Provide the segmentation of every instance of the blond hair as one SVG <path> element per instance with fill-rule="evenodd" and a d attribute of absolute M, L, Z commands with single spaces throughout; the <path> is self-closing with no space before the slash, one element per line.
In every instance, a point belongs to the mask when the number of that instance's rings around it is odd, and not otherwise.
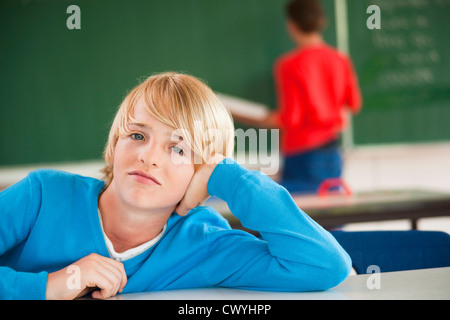
<path fill-rule="evenodd" d="M 209 87 L 199 79 L 190 75 L 171 72 L 167 72 L 159 74 L 152 75 L 130 91 L 121 104 L 111 127 L 108 140 L 104 152 L 105 166 L 102 171 L 106 188 L 113 179 L 113 166 L 115 147 L 120 136 L 128 134 L 127 125 L 133 120 L 134 108 L 138 102 L 142 101 L 147 112 L 158 120 L 174 129 L 183 133 L 182 137 L 193 151 L 195 156 L 194 165 L 196 169 L 214 153 L 218 153 L 228 157 L 232 154 L 234 147 L 234 125 L 230 114 L 221 102 Z"/>

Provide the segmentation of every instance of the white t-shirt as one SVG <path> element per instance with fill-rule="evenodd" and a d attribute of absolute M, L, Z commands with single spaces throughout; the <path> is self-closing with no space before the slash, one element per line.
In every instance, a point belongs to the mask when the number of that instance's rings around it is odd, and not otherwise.
<path fill-rule="evenodd" d="M 115 251 L 112 243 L 105 233 L 103 227 L 101 215 L 100 210 L 98 210 L 100 224 L 105 241 L 107 248 L 111 258 L 120 261 L 124 261 L 132 258 L 142 253 L 151 247 L 159 241 L 163 235 L 166 229 L 167 224 L 165 224 L 162 231 L 154 238 L 138 246 L 125 251 L 126 252 L 119 253 Z"/>

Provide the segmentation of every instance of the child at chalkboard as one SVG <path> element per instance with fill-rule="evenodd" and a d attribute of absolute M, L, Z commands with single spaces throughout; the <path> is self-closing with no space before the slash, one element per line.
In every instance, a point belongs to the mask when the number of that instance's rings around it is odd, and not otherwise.
<path fill-rule="evenodd" d="M 274 71 L 278 100 L 278 110 L 272 113 L 264 120 L 259 122 L 241 117 L 234 117 L 239 121 L 258 126 L 277 127 L 281 129 L 281 145 L 284 158 L 284 166 L 280 183 L 293 192 L 315 192 L 324 179 L 340 177 L 342 170 L 342 160 L 338 144 L 339 134 L 346 126 L 346 107 L 356 114 L 360 110 L 362 102 L 358 82 L 349 57 L 325 43 L 322 36 L 322 30 L 327 22 L 319 0 L 292 0 L 286 6 L 288 33 L 298 48 L 285 54 L 276 61 Z"/>
<path fill-rule="evenodd" d="M 234 130 L 231 117 L 209 87 L 192 76 L 174 73 L 164 73 L 151 76 L 131 91 L 123 101 L 113 122 L 105 151 L 104 179 L 100 180 L 55 170 L 36 170 L 19 182 L 0 193 L 0 299 L 72 299 L 91 292 L 93 298 L 106 298 L 122 293 L 214 286 L 251 289 L 287 291 L 322 290 L 335 286 L 348 276 L 351 264 L 349 257 L 332 236 L 300 210 L 286 190 L 261 173 L 247 170 L 229 158 L 233 150 Z M 233 214 L 248 228 L 260 232 L 262 239 L 240 230 L 233 230 L 225 219 L 211 207 L 197 206 L 210 195 L 214 195 L 226 201 Z"/>

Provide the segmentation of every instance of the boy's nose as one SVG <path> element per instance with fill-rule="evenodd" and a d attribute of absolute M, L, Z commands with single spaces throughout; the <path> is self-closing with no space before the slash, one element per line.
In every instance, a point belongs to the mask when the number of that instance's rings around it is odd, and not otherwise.
<path fill-rule="evenodd" d="M 158 144 L 154 143 L 153 143 L 149 146 L 147 146 L 143 148 L 139 154 L 139 162 L 142 163 L 147 166 L 154 166 L 158 167 L 160 166 L 163 153 L 162 147 L 158 146 Z"/>

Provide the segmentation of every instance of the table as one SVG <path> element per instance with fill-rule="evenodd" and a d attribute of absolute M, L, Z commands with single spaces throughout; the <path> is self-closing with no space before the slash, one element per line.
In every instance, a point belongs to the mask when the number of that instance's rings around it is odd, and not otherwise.
<path fill-rule="evenodd" d="M 357 275 L 352 275 L 337 287 L 322 292 L 276 292 L 241 290 L 226 288 L 205 288 L 163 291 L 143 293 L 121 294 L 111 298 L 121 300 L 307 300 L 311 299 L 318 300 L 401 300 L 446 300 L 450 299 L 450 267 L 438 268 Z"/>
<path fill-rule="evenodd" d="M 417 229 L 417 220 L 421 218 L 428 217 L 450 216 L 450 194 L 446 193 L 423 190 L 395 190 L 393 191 L 378 191 L 358 193 L 350 195 L 336 194 L 321 196 L 314 194 L 293 194 L 293 198 L 297 205 L 319 224 L 325 228 L 331 228 L 345 224 L 359 222 L 379 221 L 405 219 L 411 220 L 411 229 Z M 239 220 L 233 216 L 225 202 L 217 198 L 212 198 L 207 200 L 204 204 L 214 207 L 219 212 L 226 217 L 234 228 L 241 228 Z"/>

